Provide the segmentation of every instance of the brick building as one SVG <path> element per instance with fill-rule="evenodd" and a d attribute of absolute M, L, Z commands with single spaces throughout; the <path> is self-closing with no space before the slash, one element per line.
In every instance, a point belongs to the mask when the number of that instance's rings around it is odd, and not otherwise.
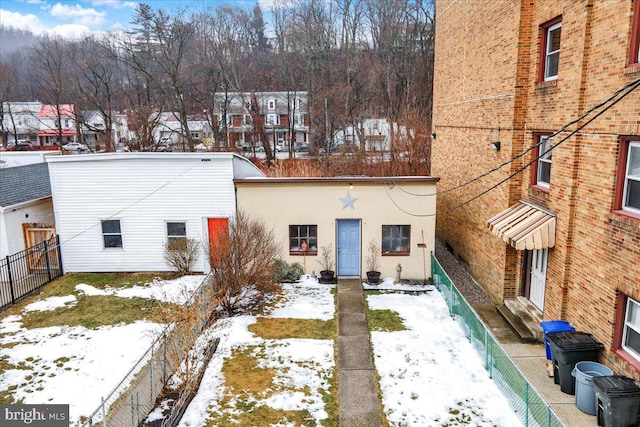
<path fill-rule="evenodd" d="M 640 0 L 599 1 L 595 0 L 507 0 L 496 2 L 438 0 L 435 58 L 432 173 L 441 178 L 439 191 L 462 186 L 438 196 L 437 234 L 469 267 L 471 273 L 497 303 L 523 317 L 532 316 L 535 321 L 565 319 L 581 331 L 590 332 L 605 345 L 602 361 L 618 373 L 640 377 L 640 87 Z M 604 105 L 597 106 L 626 86 L 630 92 L 624 91 Z"/>
<path fill-rule="evenodd" d="M 215 94 L 215 107 L 213 111 L 213 126 L 218 133 L 221 140 L 226 140 L 231 147 L 258 148 L 262 146 L 262 138 L 266 137 L 271 146 L 281 150 L 288 148 L 290 144 L 300 144 L 309 142 L 309 129 L 310 121 L 307 91 L 283 91 L 279 92 L 223 92 Z M 258 129 L 254 120 L 259 121 L 264 131 L 264 135 Z"/>

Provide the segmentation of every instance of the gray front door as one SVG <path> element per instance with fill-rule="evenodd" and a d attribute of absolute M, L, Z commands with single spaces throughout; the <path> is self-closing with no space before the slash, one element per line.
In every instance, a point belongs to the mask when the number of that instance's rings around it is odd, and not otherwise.
<path fill-rule="evenodd" d="M 338 276 L 360 276 L 360 243 L 361 239 L 360 234 L 360 220 L 337 220 L 337 272 Z"/>

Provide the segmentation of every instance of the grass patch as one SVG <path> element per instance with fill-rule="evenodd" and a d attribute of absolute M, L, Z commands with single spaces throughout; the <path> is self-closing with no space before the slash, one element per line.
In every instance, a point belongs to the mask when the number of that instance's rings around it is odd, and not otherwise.
<path fill-rule="evenodd" d="M 177 277 L 175 273 L 77 273 L 66 275 L 55 280 L 43 287 L 40 293 L 27 297 L 16 305 L 5 310 L 2 317 L 13 315 L 20 315 L 23 326 L 28 329 L 67 325 L 72 326 L 82 326 L 93 329 L 101 326 L 132 322 L 144 319 L 154 322 L 163 322 L 163 313 L 170 304 L 143 298 L 124 298 L 113 296 L 88 296 L 76 293 L 75 286 L 82 283 L 90 285 L 102 290 L 108 286 L 114 288 L 128 288 L 136 285 L 142 286 L 158 278 L 166 280 Z M 25 306 L 36 301 L 55 296 L 65 296 L 71 294 L 76 295 L 78 303 L 74 306 L 62 307 L 52 311 L 44 311 L 22 312 Z"/>
<path fill-rule="evenodd" d="M 261 395 L 271 388 L 275 374 L 273 369 L 259 368 L 256 356 L 253 354 L 256 347 L 249 347 L 233 350 L 231 358 L 225 360 L 222 371 L 225 377 L 226 385 L 231 388 L 234 393 L 246 393 L 254 395 Z"/>
<path fill-rule="evenodd" d="M 406 330 L 402 319 L 397 312 L 390 310 L 374 310 L 370 309 L 368 303 L 366 304 L 367 312 L 367 318 L 370 331 L 385 332 L 390 332 Z"/>
<path fill-rule="evenodd" d="M 59 308 L 53 311 L 35 311 L 22 314 L 22 320 L 23 326 L 28 329 L 67 325 L 68 326 L 82 326 L 92 329 L 107 325 L 114 325 L 122 323 L 128 324 L 143 319 L 159 323 L 163 322 L 164 314 L 164 308 L 172 304 L 141 298 L 124 298 L 113 296 L 89 296 L 79 295 L 76 306 Z"/>
<path fill-rule="evenodd" d="M 383 332 L 392 332 L 406 330 L 402 319 L 397 312 L 390 310 L 374 310 L 370 308 L 366 296 L 365 297 L 366 315 L 370 331 Z M 371 292 L 370 294 L 384 294 L 380 292 Z"/>
<path fill-rule="evenodd" d="M 312 339 L 335 340 L 337 332 L 336 324 L 334 319 L 326 321 L 315 319 L 268 318 L 264 317 L 259 317 L 256 322 L 248 327 L 249 331 L 265 339 L 285 339 L 289 338 Z"/>
<path fill-rule="evenodd" d="M 225 360 L 222 370 L 225 378 L 226 390 L 225 396 L 220 403 L 222 409 L 211 414 L 206 426 L 233 425 L 261 427 L 290 424 L 308 426 L 315 426 L 315 422 L 307 410 L 293 411 L 277 410 L 257 402 L 268 397 L 277 390 L 274 381 L 276 373 L 274 369 L 258 367 L 258 358 L 264 357 L 264 347 L 253 346 L 233 350 L 231 358 Z"/>

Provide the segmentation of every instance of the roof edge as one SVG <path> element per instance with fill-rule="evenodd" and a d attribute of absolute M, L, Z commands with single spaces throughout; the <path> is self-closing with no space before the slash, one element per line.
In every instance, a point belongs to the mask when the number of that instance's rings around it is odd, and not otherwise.
<path fill-rule="evenodd" d="M 398 183 L 396 182 L 408 183 L 412 182 L 419 183 L 431 182 L 436 183 L 441 179 L 439 177 L 427 176 L 408 176 L 386 177 L 374 177 L 352 176 L 341 176 L 339 177 L 278 177 L 256 178 L 250 178 L 234 179 L 234 183 L 241 184 L 270 183 L 329 183 L 333 182 L 338 183 L 350 182 L 355 183 Z"/>

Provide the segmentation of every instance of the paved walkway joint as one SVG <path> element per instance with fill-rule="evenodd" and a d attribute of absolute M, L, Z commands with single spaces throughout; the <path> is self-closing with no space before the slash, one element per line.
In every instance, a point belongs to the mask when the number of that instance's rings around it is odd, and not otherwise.
<path fill-rule="evenodd" d="M 358 279 L 339 279 L 338 284 L 338 357 L 339 393 L 339 427 L 378 427 L 382 425 L 381 409 L 372 357 L 371 347 L 365 309 L 362 281 Z"/>

